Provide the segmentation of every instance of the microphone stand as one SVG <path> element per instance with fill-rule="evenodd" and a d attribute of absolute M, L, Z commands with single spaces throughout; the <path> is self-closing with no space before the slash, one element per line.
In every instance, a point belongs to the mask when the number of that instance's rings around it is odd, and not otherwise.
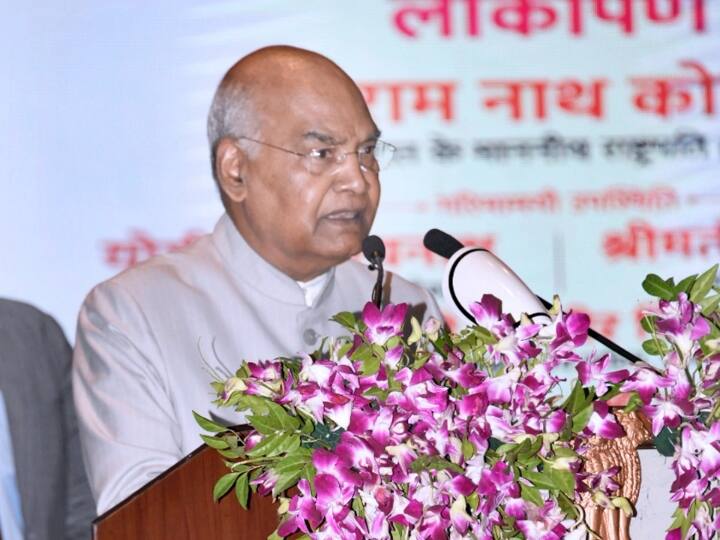
<path fill-rule="evenodd" d="M 377 270 L 378 273 L 376 281 L 372 291 L 371 300 L 379 310 L 381 309 L 384 275 L 383 262 L 385 255 L 385 245 L 378 236 L 372 235 L 364 239 L 362 246 L 362 252 L 370 264 L 368 268 L 371 270 Z"/>
<path fill-rule="evenodd" d="M 372 261 L 372 263 L 369 267 L 370 270 L 377 270 L 378 272 L 375 285 L 374 285 L 371 298 L 372 302 L 381 310 L 381 305 L 383 289 L 384 269 L 382 263 L 382 258 L 375 256 Z"/>

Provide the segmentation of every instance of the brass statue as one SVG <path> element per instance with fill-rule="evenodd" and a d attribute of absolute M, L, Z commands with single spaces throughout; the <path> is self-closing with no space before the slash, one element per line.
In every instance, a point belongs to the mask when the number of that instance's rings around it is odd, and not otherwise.
<path fill-rule="evenodd" d="M 591 447 L 586 455 L 585 469 L 589 472 L 601 472 L 618 465 L 620 469 L 615 478 L 620 487 L 613 495 L 627 498 L 633 506 L 637 503 L 641 482 L 641 465 L 637 449 L 642 445 L 652 440 L 648 419 L 638 412 L 624 413 L 620 410 L 613 410 L 614 414 L 627 433 L 624 437 L 609 440 L 594 436 L 591 440 Z M 630 516 L 618 508 L 604 508 L 594 503 L 590 494 L 585 493 L 579 502 L 585 510 L 588 526 L 604 540 L 630 540 Z"/>

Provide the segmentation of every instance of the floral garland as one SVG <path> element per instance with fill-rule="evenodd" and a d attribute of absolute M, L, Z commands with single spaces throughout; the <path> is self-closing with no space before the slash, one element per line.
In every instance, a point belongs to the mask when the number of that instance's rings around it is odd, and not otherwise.
<path fill-rule="evenodd" d="M 246 412 L 250 431 L 230 430 L 195 413 L 199 426 L 215 435 L 201 437 L 224 457 L 231 471 L 218 480 L 213 495 L 217 500 L 234 488 L 238 501 L 246 508 L 251 491 L 279 498 L 280 525 L 271 538 L 277 539 L 300 533 L 312 539 L 538 539 L 585 538 L 589 532 L 579 498 L 590 497 L 597 504 L 633 513 L 631 502 L 617 495 L 616 468 L 592 473 L 584 469 L 584 456 L 593 437 L 616 438 L 625 434 L 607 403 L 621 391 L 632 393 L 626 411 L 641 409 L 651 420 L 658 448 L 674 455 L 672 497 L 679 505 L 667 539 L 711 538 L 720 525 L 720 412 L 720 360 L 718 302 L 716 268 L 676 283 L 650 275 L 643 284 L 648 292 L 662 297 L 656 309 L 647 312 L 642 324 L 653 336 L 642 345 L 648 353 L 662 356 L 664 370 L 608 371 L 609 355 L 581 355 L 578 349 L 586 343 L 589 318 L 584 313 L 564 313 L 556 297 L 548 323 L 538 324 L 524 316 L 518 322 L 502 311 L 500 301 L 488 294 L 470 308 L 478 324 L 453 335 L 432 318 L 423 325 L 411 318 L 409 337 L 403 337 L 407 305 L 388 305 L 381 311 L 369 302 L 359 319 L 346 311 L 333 318 L 349 332 L 349 337 L 324 340 L 319 350 L 307 356 L 245 363 L 233 376 L 212 383 L 218 395 L 216 404 Z M 564 374 L 574 372 L 578 375 L 563 396 Z"/>

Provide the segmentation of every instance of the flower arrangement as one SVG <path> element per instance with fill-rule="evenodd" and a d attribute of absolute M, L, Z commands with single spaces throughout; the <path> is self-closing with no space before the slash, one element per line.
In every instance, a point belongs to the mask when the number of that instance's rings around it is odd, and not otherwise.
<path fill-rule="evenodd" d="M 201 428 L 214 434 L 201 437 L 225 458 L 230 471 L 216 482 L 213 495 L 218 500 L 233 489 L 240 504 L 246 508 L 251 491 L 279 499 L 280 523 L 272 538 L 301 534 L 312 539 L 538 539 L 585 538 L 589 532 L 580 497 L 632 514 L 631 502 L 617 495 L 616 468 L 592 473 L 584 469 L 584 456 L 593 437 L 616 438 L 625 434 L 607 403 L 620 392 L 631 392 L 626 411 L 641 409 L 651 420 L 659 449 L 674 456 L 673 500 L 679 503 L 667 539 L 710 538 L 719 525 L 720 415 L 720 321 L 714 269 L 676 283 L 650 275 L 642 285 L 661 299 L 656 309 L 647 312 L 642 324 L 651 334 L 643 349 L 662 357 L 664 368 L 608 371 L 609 356 L 579 353 L 586 341 L 589 318 L 583 313 L 563 312 L 557 298 L 543 325 L 522 316 L 518 322 L 503 312 L 500 301 L 488 294 L 470 308 L 478 324 L 453 334 L 432 318 L 423 325 L 413 318 L 404 337 L 407 305 L 389 305 L 381 310 L 368 302 L 359 318 L 346 311 L 333 317 L 350 336 L 324 340 L 318 350 L 304 357 L 247 362 L 232 376 L 214 383 L 218 405 L 246 412 L 250 430 L 231 430 L 194 413 Z"/>
<path fill-rule="evenodd" d="M 678 503 L 666 540 L 679 540 L 690 538 L 700 540 L 715 538 L 720 530 L 720 310 L 720 289 L 714 285 L 717 277 L 718 264 L 702 274 L 690 276 L 676 284 L 672 279 L 664 280 L 651 273 L 643 283 L 644 290 L 660 299 L 655 307 L 646 311 L 642 321 L 643 327 L 651 336 L 643 344 L 644 352 L 662 358 L 662 369 L 658 371 L 646 368 L 639 369 L 623 384 L 622 390 L 634 392 L 634 407 L 639 407 L 651 421 L 656 447 L 664 455 L 671 456 L 675 480 L 671 487 L 671 500 Z"/>

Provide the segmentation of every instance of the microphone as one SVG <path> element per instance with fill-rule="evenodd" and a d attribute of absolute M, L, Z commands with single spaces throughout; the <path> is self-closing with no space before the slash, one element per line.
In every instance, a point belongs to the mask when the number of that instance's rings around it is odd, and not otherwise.
<path fill-rule="evenodd" d="M 476 247 L 465 247 L 457 239 L 438 229 L 431 229 L 424 237 L 424 244 L 427 249 L 449 260 L 446 266 L 443 282 L 443 296 L 460 317 L 474 324 L 476 320 L 469 311 L 470 304 L 481 299 L 484 294 L 491 294 L 502 300 L 504 311 L 513 315 L 514 319 L 519 320 L 522 313 L 526 313 L 532 318 L 540 317 L 549 319 L 546 310 L 540 301 L 521 279 L 504 263 L 488 250 Z"/>
<path fill-rule="evenodd" d="M 382 263 L 385 257 L 385 247 L 383 242 L 377 235 L 371 235 L 363 240 L 362 249 L 365 258 L 370 262 L 369 269 L 378 271 L 376 282 L 373 289 L 371 299 L 374 304 L 380 309 L 381 305 L 383 288 L 384 271 Z"/>
<path fill-rule="evenodd" d="M 462 317 L 475 325 L 476 321 L 467 307 L 473 302 L 479 301 L 483 294 L 492 294 L 502 301 L 503 311 L 512 314 L 515 320 L 519 320 L 520 314 L 526 312 L 531 318 L 542 317 L 549 318 L 546 309 L 553 307 L 551 303 L 534 294 L 520 278 L 503 262 L 488 250 L 475 247 L 465 247 L 457 239 L 437 229 L 431 229 L 424 237 L 424 244 L 426 248 L 448 260 L 443 281 L 443 294 L 447 303 Z M 588 335 L 628 361 L 647 365 L 646 362 L 595 330 L 588 328 Z"/>

